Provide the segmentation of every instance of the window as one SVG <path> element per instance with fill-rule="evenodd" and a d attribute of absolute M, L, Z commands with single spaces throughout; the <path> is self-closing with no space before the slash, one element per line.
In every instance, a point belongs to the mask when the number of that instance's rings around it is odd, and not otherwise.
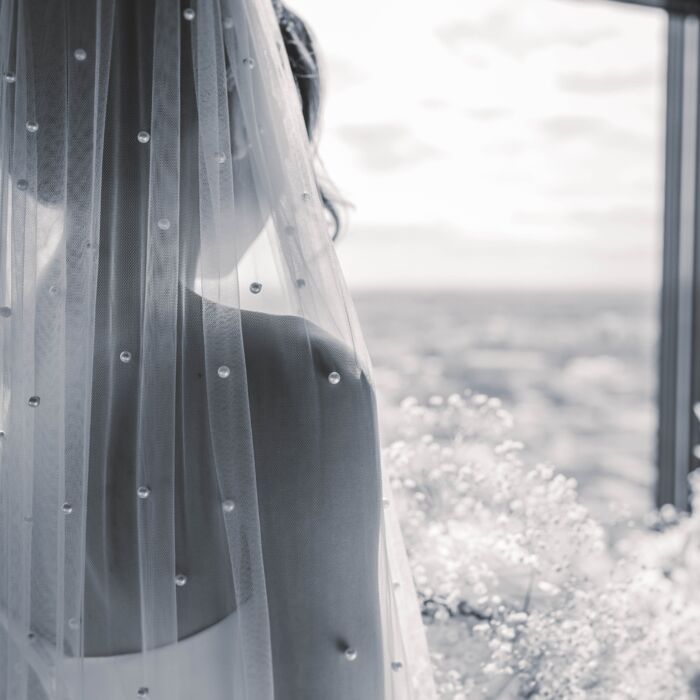
<path fill-rule="evenodd" d="M 614 447 L 647 500 L 640 511 L 650 506 L 656 481 L 656 501 L 687 507 L 686 476 L 700 461 L 693 453 L 700 440 L 700 422 L 693 409 L 700 401 L 700 215 L 698 211 L 698 57 L 700 0 L 567 0 L 473 3 L 446 0 L 425 13 L 419 4 L 359 0 L 341 24 L 330 6 L 317 0 L 297 0 L 298 8 L 312 17 L 328 62 L 330 82 L 323 147 L 324 159 L 343 192 L 358 208 L 350 235 L 339 250 L 358 300 L 380 384 L 392 403 L 405 391 L 398 375 L 412 377 L 410 390 L 457 391 L 473 379 L 462 371 L 483 361 L 482 388 L 508 401 L 511 396 L 503 380 L 506 352 L 469 346 L 469 331 L 496 336 L 509 330 L 523 337 L 558 333 L 555 322 L 517 317 L 517 305 L 504 298 L 462 300 L 450 292 L 468 280 L 473 289 L 489 284 L 496 266 L 501 277 L 493 281 L 492 291 L 510 280 L 526 281 L 532 289 L 543 278 L 550 286 L 574 281 L 595 291 L 598 276 L 625 286 L 648 277 L 648 292 L 638 306 L 618 304 L 610 321 L 627 327 L 638 372 L 636 433 L 618 434 Z M 551 101 L 558 86 L 550 68 L 560 54 L 549 48 L 568 42 L 574 47 L 569 98 Z M 574 373 L 583 384 L 593 376 L 617 378 L 615 362 L 577 362 Z M 606 22 L 638 43 L 620 43 L 596 34 L 596 13 L 611 15 Z M 440 323 L 454 325 L 449 341 L 453 364 L 439 356 L 447 350 L 428 347 Z M 547 118 L 546 128 L 560 136 L 560 152 L 541 157 L 542 124 Z M 607 81 L 610 100 L 596 105 L 580 91 Z M 553 454 L 531 439 L 532 451 L 568 470 L 559 455 L 576 450 L 573 444 Z M 520 354 L 522 374 L 537 371 L 538 355 L 526 347 Z M 637 103 L 624 94 L 635 80 L 654 84 Z M 598 210 L 582 195 L 576 204 L 576 182 L 596 191 Z M 597 247 L 586 249 L 581 231 L 600 228 Z M 561 419 L 561 412 L 543 412 L 533 402 L 532 420 Z M 524 25 L 533 50 L 528 54 L 517 33 Z M 641 161 L 622 147 L 637 138 Z M 409 353 L 399 329 L 414 328 Z M 443 299 L 427 299 L 437 284 L 448 292 Z M 616 208 L 619 225 L 599 223 Z M 590 446 L 608 440 L 602 433 L 586 438 Z M 420 331 L 416 324 L 430 317 L 434 326 Z M 590 452 L 587 462 L 600 467 L 599 453 Z M 540 426 L 542 433 L 561 434 L 557 426 Z M 594 131 L 604 122 L 605 138 L 596 140 Z M 629 46 L 645 65 L 630 61 Z M 408 287 L 414 297 L 396 300 Z M 516 302 L 526 303 L 512 284 Z M 512 141 L 509 155 L 503 134 Z"/>

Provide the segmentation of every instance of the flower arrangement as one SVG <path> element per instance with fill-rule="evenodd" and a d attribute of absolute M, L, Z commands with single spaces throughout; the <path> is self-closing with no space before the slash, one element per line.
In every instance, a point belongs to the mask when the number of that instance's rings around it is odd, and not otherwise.
<path fill-rule="evenodd" d="M 667 507 L 649 517 L 642 526 L 631 527 L 624 538 L 612 544 L 604 529 L 578 500 L 576 482 L 544 464 L 528 464 L 522 457 L 522 444 L 512 439 L 513 419 L 497 399 L 468 392 L 446 398 L 434 397 L 425 404 L 406 398 L 401 407 L 400 438 L 384 452 L 430 642 L 440 697 L 455 700 L 482 698 L 549 698 L 559 700 L 692 700 L 700 697 L 700 514 L 685 515 Z M 700 476 L 692 475 L 690 484 L 696 499 L 700 500 Z"/>

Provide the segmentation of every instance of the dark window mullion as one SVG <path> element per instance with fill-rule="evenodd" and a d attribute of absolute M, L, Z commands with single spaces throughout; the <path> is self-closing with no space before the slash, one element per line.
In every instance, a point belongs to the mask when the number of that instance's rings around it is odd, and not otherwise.
<path fill-rule="evenodd" d="M 686 26 L 694 35 L 694 71 L 693 82 L 695 105 L 695 132 L 694 175 L 693 188 L 690 194 L 693 204 L 692 234 L 694 243 L 692 267 L 693 271 L 692 287 L 690 293 L 693 306 L 692 310 L 690 347 L 691 361 L 691 422 L 689 452 L 689 471 L 700 467 L 700 459 L 695 454 L 695 448 L 700 445 L 700 411 L 695 412 L 694 407 L 700 407 L 700 19 L 694 17 L 686 21 Z"/>
<path fill-rule="evenodd" d="M 629 4 L 642 5 L 666 10 L 672 13 L 682 15 L 696 15 L 700 16 L 700 0 L 617 0 Z"/>
<path fill-rule="evenodd" d="M 657 499 L 659 503 L 673 503 L 682 509 L 688 505 L 687 474 L 696 464 L 692 449 L 698 435 L 692 406 L 700 399 L 698 345 L 699 318 L 698 313 L 698 218 L 697 193 L 700 180 L 698 176 L 698 81 L 699 43 L 698 20 L 670 14 L 669 21 L 666 145 L 666 170 L 663 275 L 661 320 L 659 394 L 658 478 Z"/>

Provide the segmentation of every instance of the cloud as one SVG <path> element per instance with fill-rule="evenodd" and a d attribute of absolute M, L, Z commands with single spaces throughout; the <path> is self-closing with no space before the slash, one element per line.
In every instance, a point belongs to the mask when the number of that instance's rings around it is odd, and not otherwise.
<path fill-rule="evenodd" d="M 566 231 L 571 231 L 573 225 L 578 230 L 585 230 L 587 240 L 593 243 L 610 242 L 610 236 L 624 241 L 625 245 L 629 245 L 630 239 L 639 238 L 641 233 L 660 229 L 659 215 L 654 202 L 644 201 L 636 205 L 611 203 L 610 207 L 593 203 L 585 209 L 573 203 L 568 203 L 552 211 L 524 209 L 517 215 L 522 224 L 535 226 L 551 224 L 553 220 L 560 220 Z"/>
<path fill-rule="evenodd" d="M 482 120 L 491 121 L 503 118 L 511 114 L 511 111 L 501 107 L 484 107 L 482 108 L 477 107 L 466 110 L 466 114 L 478 120 Z"/>
<path fill-rule="evenodd" d="M 538 123 L 539 129 L 549 138 L 555 140 L 569 140 L 575 138 L 587 139 L 592 145 L 595 140 L 600 145 L 616 149 L 635 148 L 649 148 L 650 144 L 648 138 L 630 129 L 626 129 L 616 125 L 607 119 L 573 114 L 541 118 Z"/>
<path fill-rule="evenodd" d="M 419 164 L 423 161 L 439 156 L 440 151 L 416 138 L 410 130 L 401 124 L 387 123 L 383 124 L 356 124 L 337 127 L 335 131 L 339 138 L 352 148 L 357 157 L 361 160 L 361 167 L 378 171 L 389 171 Z"/>
<path fill-rule="evenodd" d="M 365 222 L 359 222 L 353 227 L 354 233 L 368 239 L 389 244 L 401 243 L 405 244 L 414 243 L 434 243 L 439 239 L 442 244 L 450 243 L 459 246 L 466 245 L 465 239 L 463 230 L 453 225 L 440 221 L 436 221 L 428 223 L 395 224 L 376 224 Z"/>
<path fill-rule="evenodd" d="M 615 206 L 604 208 L 571 209 L 568 214 L 570 219 L 587 228 L 589 232 L 589 240 L 600 239 L 604 239 L 611 235 L 627 238 L 624 243 L 629 244 L 629 239 L 639 235 L 640 231 L 650 231 L 660 227 L 659 215 L 654 206 L 647 201 L 641 201 L 638 206 Z"/>
<path fill-rule="evenodd" d="M 435 31 L 437 38 L 449 49 L 455 51 L 470 47 L 477 43 L 495 47 L 515 56 L 521 56 L 534 50 L 562 46 L 572 48 L 585 48 L 597 42 L 616 35 L 615 27 L 605 23 L 597 23 L 586 25 L 565 25 L 556 27 L 556 31 L 545 23 L 522 23 L 519 13 L 515 13 L 511 10 L 498 10 L 478 20 L 457 20 L 438 26 Z"/>
<path fill-rule="evenodd" d="M 586 94 L 591 93 L 602 93 L 617 92 L 621 90 L 635 91 L 641 88 L 654 87 L 656 80 L 653 70 L 648 65 L 641 65 L 632 69 L 621 71 L 604 72 L 597 70 L 593 73 L 567 72 L 560 75 L 558 80 L 559 84 L 563 89 L 573 92 Z"/>
<path fill-rule="evenodd" d="M 323 76 L 330 76 L 335 88 L 346 90 L 363 82 L 368 77 L 368 73 L 357 64 L 344 57 L 336 55 L 325 55 L 321 69 Z"/>
<path fill-rule="evenodd" d="M 510 20 L 508 11 L 501 10 L 492 13 L 479 20 L 455 20 L 438 26 L 435 31 L 437 36 L 448 48 L 455 49 L 473 40 L 482 40 L 500 34 L 505 26 Z"/>

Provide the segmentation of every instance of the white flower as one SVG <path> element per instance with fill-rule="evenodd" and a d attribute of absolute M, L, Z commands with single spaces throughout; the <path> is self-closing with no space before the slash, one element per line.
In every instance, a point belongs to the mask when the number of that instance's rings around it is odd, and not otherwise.
<path fill-rule="evenodd" d="M 423 608 L 433 654 L 437 685 L 443 698 L 555 698 L 559 700 L 697 700 L 700 680 L 700 510 L 689 516 L 668 507 L 644 520 L 654 531 L 633 528 L 614 552 L 609 549 L 603 528 L 578 501 L 576 481 L 557 474 L 552 465 L 528 464 L 523 458 L 523 445 L 511 436 L 512 418 L 497 401 L 467 392 L 447 398 L 433 397 L 426 406 L 411 398 L 402 403 L 401 439 L 383 452 Z M 694 497 L 700 501 L 700 473 L 689 478 Z"/>

